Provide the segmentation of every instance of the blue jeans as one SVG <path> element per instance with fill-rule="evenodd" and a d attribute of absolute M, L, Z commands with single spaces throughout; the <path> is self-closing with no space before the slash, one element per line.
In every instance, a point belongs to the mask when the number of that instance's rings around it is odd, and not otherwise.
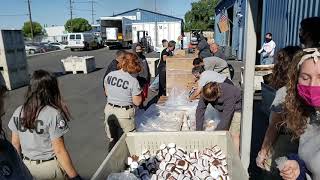
<path fill-rule="evenodd" d="M 272 57 L 263 57 L 261 61 L 261 65 L 267 65 L 275 63 L 274 62 L 274 58 Z"/>

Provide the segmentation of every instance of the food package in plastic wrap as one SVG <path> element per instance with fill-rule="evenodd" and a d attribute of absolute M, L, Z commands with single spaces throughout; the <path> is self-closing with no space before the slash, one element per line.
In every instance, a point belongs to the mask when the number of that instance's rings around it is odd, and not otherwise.
<path fill-rule="evenodd" d="M 146 111 L 140 111 L 136 113 L 136 126 L 138 132 L 163 131 L 194 131 L 196 128 L 196 115 L 195 117 L 198 101 L 192 101 L 192 102 L 188 100 L 188 92 L 182 89 L 174 88 L 170 93 L 168 100 L 162 105 L 156 104 L 151 105 Z M 214 130 L 219 121 L 218 112 L 209 104 L 205 115 L 204 130 L 209 131 Z"/>

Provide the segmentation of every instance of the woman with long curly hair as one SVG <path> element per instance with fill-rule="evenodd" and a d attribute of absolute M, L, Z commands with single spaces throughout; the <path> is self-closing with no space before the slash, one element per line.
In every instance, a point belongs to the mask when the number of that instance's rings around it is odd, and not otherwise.
<path fill-rule="evenodd" d="M 301 49 L 299 46 L 288 46 L 284 48 L 279 50 L 276 54 L 275 57 L 276 62 L 275 63 L 272 74 L 270 80 L 271 80 L 270 85 L 272 87 L 277 90 L 284 86 L 285 86 L 288 81 L 288 70 L 294 55 L 295 55 L 296 52 Z"/>
<path fill-rule="evenodd" d="M 320 173 L 319 169 L 320 165 L 320 53 L 318 48 L 308 48 L 296 54 L 293 61 L 294 65 L 290 68 L 287 95 L 285 99 L 284 110 L 282 117 L 283 121 L 281 125 L 284 126 L 293 133 L 293 138 L 299 139 L 299 146 L 298 155 L 290 155 L 287 157 L 291 160 L 286 161 L 282 169 L 280 169 L 281 175 L 284 180 L 301 179 L 305 179 L 307 173 L 308 171 L 312 180 L 320 180 Z"/>
<path fill-rule="evenodd" d="M 66 105 L 62 99 L 57 79 L 53 74 L 43 70 L 38 70 L 33 73 L 23 105 L 17 108 L 11 118 L 8 126 L 12 132 L 12 143 L 19 154 L 22 154 L 24 164 L 26 165 L 35 179 L 60 179 L 58 180 L 66 179 L 66 175 L 73 180 L 77 180 L 81 179 L 74 167 L 69 154 L 65 146 L 64 140 L 63 136 L 70 130 L 67 123 L 70 119 L 70 114 Z"/>
<path fill-rule="evenodd" d="M 269 116 L 270 121 L 265 136 L 263 143 L 256 159 L 258 167 L 266 171 L 262 172 L 264 178 L 267 179 L 279 180 L 282 179 L 276 166 L 275 159 L 288 153 L 297 153 L 298 147 L 298 141 L 291 141 L 292 134 L 285 131 L 283 127 L 279 128 L 279 122 L 283 122 L 280 115 L 283 109 L 282 107 L 284 99 L 286 95 L 287 88 L 286 87 L 289 78 L 288 74 L 289 68 L 293 63 L 293 57 L 301 48 L 297 46 L 289 46 L 279 50 L 276 54 L 276 62 L 271 77 L 271 81 L 270 86 L 277 90 L 275 98 L 271 106 L 271 112 Z"/>

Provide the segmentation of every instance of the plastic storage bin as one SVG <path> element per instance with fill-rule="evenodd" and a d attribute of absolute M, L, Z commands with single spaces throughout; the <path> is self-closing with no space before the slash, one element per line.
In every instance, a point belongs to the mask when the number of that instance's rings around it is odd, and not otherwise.
<path fill-rule="evenodd" d="M 158 149 L 161 144 L 175 143 L 189 152 L 196 149 L 200 150 L 217 145 L 221 148 L 227 157 L 229 175 L 232 180 L 248 180 L 248 175 L 243 166 L 238 155 L 236 153 L 231 137 L 229 133 L 225 131 L 209 132 L 198 132 L 159 132 L 137 133 L 128 133 L 127 135 L 123 135 L 105 159 L 93 176 L 91 180 L 106 180 L 109 174 L 123 171 L 125 168 L 125 164 L 129 155 L 139 155 L 145 150 L 149 150 L 153 155 Z"/>
<path fill-rule="evenodd" d="M 82 72 L 85 74 L 86 74 L 95 70 L 96 69 L 95 60 L 94 56 L 86 56 L 82 57 L 72 56 L 65 59 L 62 59 L 61 62 L 63 63 L 64 69 L 67 72 L 72 72 L 73 74 L 77 74 L 78 72 Z"/>

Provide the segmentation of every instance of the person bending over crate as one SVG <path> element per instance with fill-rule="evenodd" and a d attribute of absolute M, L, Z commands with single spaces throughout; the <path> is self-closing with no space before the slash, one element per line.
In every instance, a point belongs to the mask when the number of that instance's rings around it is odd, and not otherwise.
<path fill-rule="evenodd" d="M 203 66 L 195 66 L 192 70 L 192 74 L 193 74 L 195 78 L 195 82 L 199 83 L 198 84 L 198 86 L 193 88 L 193 90 L 188 94 L 190 94 L 189 98 L 190 100 L 194 100 L 198 98 L 201 93 L 202 89 L 207 83 L 208 82 L 213 82 L 222 83 L 224 82 L 233 85 L 233 83 L 230 79 L 223 75 L 214 71 L 208 70 L 206 72 Z"/>
<path fill-rule="evenodd" d="M 203 130 L 204 117 L 207 106 L 210 103 L 219 113 L 221 120 L 219 124 L 217 125 L 216 130 L 229 130 L 232 136 L 235 145 L 238 151 L 240 147 L 240 130 L 241 112 L 240 112 L 242 105 L 241 91 L 235 86 L 225 82 L 220 83 L 208 81 L 203 87 L 201 93 L 201 97 L 198 104 L 196 112 L 196 130 L 199 131 Z"/>

